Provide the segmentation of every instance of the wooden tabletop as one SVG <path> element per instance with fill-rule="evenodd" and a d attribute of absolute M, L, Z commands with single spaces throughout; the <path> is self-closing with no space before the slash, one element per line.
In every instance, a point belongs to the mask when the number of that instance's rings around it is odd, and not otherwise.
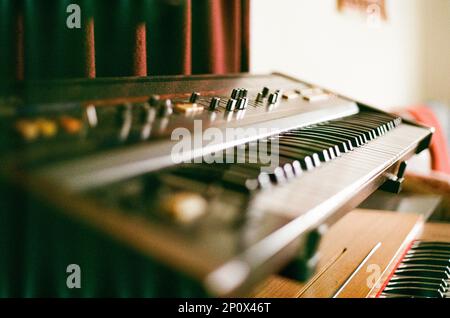
<path fill-rule="evenodd" d="M 357 298 L 374 296 L 394 267 L 411 241 L 421 235 L 421 231 L 430 238 L 443 237 L 450 239 L 449 229 L 445 230 L 445 225 L 433 225 L 424 229 L 422 219 L 419 215 L 393 213 L 384 211 L 364 210 L 355 210 L 344 217 L 333 226 L 323 238 L 319 248 L 321 258 L 315 274 L 308 282 L 302 283 L 278 276 L 272 276 L 255 289 L 251 297 L 281 297 L 285 298 L 310 297 L 318 298 L 327 297 L 346 297 Z"/>

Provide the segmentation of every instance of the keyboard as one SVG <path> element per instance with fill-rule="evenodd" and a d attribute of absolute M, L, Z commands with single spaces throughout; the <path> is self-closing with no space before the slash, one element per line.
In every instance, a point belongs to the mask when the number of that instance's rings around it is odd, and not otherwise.
<path fill-rule="evenodd" d="M 3 140 L 0 144 L 3 155 L 2 181 L 6 188 L 13 184 L 36 201 L 37 210 L 49 217 L 43 221 L 18 225 L 46 232 L 55 218 L 63 217 L 65 223 L 41 240 L 43 245 L 49 239 L 53 248 L 35 257 L 56 253 L 62 264 L 57 242 L 75 249 L 77 255 L 89 254 L 89 247 L 75 243 L 79 231 L 93 243 L 106 240 L 111 261 L 124 262 L 111 250 L 124 249 L 133 253 L 132 259 L 142 259 L 150 276 L 178 277 L 190 292 L 182 295 L 244 295 L 263 278 L 280 271 L 299 279 L 306 279 L 316 256 L 316 248 L 326 228 L 380 187 L 395 192 L 400 190 L 407 159 L 428 147 L 434 129 L 421 126 L 317 86 L 280 74 L 267 75 L 181 76 L 146 78 L 80 80 L 36 82 L 23 88 L 23 99 L 16 103 L 4 103 L 0 117 Z M 167 293 L 178 295 L 181 287 Z M 100 288 L 93 295 L 103 295 Z M 162 295 L 155 290 L 148 295 Z M 58 295 L 57 288 L 48 294 Z M 34 212 L 33 203 L 26 208 Z"/>
<path fill-rule="evenodd" d="M 379 297 L 384 298 L 450 298 L 449 286 L 450 282 L 450 244 L 446 242 L 439 242 L 416 240 L 411 245 L 398 265 L 384 288 L 383 288 Z"/>

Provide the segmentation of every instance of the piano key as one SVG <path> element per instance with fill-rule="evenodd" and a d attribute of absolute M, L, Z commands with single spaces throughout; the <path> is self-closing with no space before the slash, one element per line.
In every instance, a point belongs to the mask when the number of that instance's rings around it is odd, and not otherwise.
<path fill-rule="evenodd" d="M 363 141 L 363 143 L 366 143 L 376 138 L 373 138 L 371 133 L 368 132 L 368 129 L 364 128 L 357 127 L 357 126 L 350 123 L 342 122 L 336 122 L 338 121 L 327 124 L 328 127 L 334 127 L 342 129 L 347 129 L 360 135 Z"/>
<path fill-rule="evenodd" d="M 438 290 L 432 288 L 410 287 L 401 287 L 397 288 L 391 287 L 387 287 L 383 290 L 383 294 L 384 293 L 390 294 L 389 293 L 406 295 L 411 296 L 419 296 L 426 297 L 439 298 L 443 298 L 443 293 Z"/>
<path fill-rule="evenodd" d="M 433 249 L 437 250 L 450 251 L 450 244 L 447 244 L 439 242 L 417 242 L 416 244 L 415 242 L 411 248 L 411 249 L 415 250 L 422 249 Z"/>
<path fill-rule="evenodd" d="M 308 132 L 296 131 L 298 132 L 293 131 L 289 131 L 282 134 L 282 136 L 301 136 L 307 138 L 308 138 L 312 141 L 319 141 L 328 144 L 328 146 L 333 147 L 336 156 L 341 156 L 343 152 L 344 153 L 348 152 L 349 151 L 347 147 L 345 142 L 334 139 L 329 137 L 327 138 L 318 134 Z"/>
<path fill-rule="evenodd" d="M 450 260 L 448 259 L 443 259 L 445 260 L 434 258 L 409 258 L 411 259 L 406 259 L 402 261 L 402 264 L 425 264 L 439 266 L 446 267 L 450 265 Z"/>
<path fill-rule="evenodd" d="M 429 298 L 431 297 L 419 296 L 412 296 L 403 294 L 393 293 L 382 293 L 380 296 L 380 298 Z"/>
<path fill-rule="evenodd" d="M 443 272 L 450 274 L 450 270 L 448 266 L 437 265 L 433 265 L 428 263 L 424 264 L 410 263 L 401 263 L 398 268 L 399 269 L 417 269 L 415 270 L 427 269 L 440 270 Z"/>
<path fill-rule="evenodd" d="M 279 136 L 279 138 L 284 139 L 295 140 L 304 141 L 310 144 L 314 144 L 323 147 L 323 149 L 328 150 L 328 153 L 331 159 L 335 159 L 337 157 L 341 156 L 341 153 L 338 146 L 336 144 L 329 141 L 326 141 L 318 139 L 313 139 L 308 136 L 298 133 L 284 133 Z"/>
<path fill-rule="evenodd" d="M 315 140 L 315 138 L 320 138 L 321 140 L 328 141 L 335 143 L 339 147 L 340 151 L 345 153 L 353 150 L 354 149 L 350 140 L 347 138 L 342 137 L 334 135 L 330 135 L 330 134 L 319 131 L 303 129 L 298 129 L 300 130 L 293 130 L 288 133 L 293 134 L 301 134 L 309 137 L 313 140 Z"/>
<path fill-rule="evenodd" d="M 290 146 L 297 148 L 305 149 L 317 152 L 319 156 L 322 161 L 329 161 L 336 157 L 333 149 L 323 144 L 319 143 L 315 143 L 310 140 L 303 138 L 298 138 L 300 137 L 295 138 L 287 136 L 282 136 L 278 137 L 272 137 L 271 139 L 272 141 L 276 140 L 280 144 Z"/>
<path fill-rule="evenodd" d="M 341 125 L 330 122 L 331 123 L 320 125 L 323 126 L 335 129 L 342 132 L 356 136 L 359 140 L 361 144 L 366 144 L 368 141 L 365 135 L 361 132 L 352 128 L 346 127 L 345 125 L 341 124 Z"/>
<path fill-rule="evenodd" d="M 310 151 L 306 151 L 301 149 L 295 149 L 291 147 L 287 147 L 279 144 L 278 150 L 278 154 L 283 157 L 292 159 L 293 160 L 297 160 L 301 163 L 303 170 L 310 170 L 314 167 L 317 167 L 321 165 L 320 159 L 317 153 L 311 153 Z"/>
<path fill-rule="evenodd" d="M 421 288 L 434 289 L 444 293 L 446 292 L 446 288 L 440 284 L 438 283 L 430 283 L 411 281 L 405 281 L 401 282 L 389 282 L 387 286 L 387 287 L 396 288 L 410 287 L 417 288 Z"/>
<path fill-rule="evenodd" d="M 432 277 L 440 279 L 450 279 L 450 275 L 441 270 L 427 269 L 422 269 L 418 270 L 414 269 L 398 269 L 395 273 L 396 275 L 407 276 L 431 277 Z"/>
<path fill-rule="evenodd" d="M 408 252 L 405 256 L 404 258 L 407 259 L 412 259 L 418 257 L 424 257 L 435 258 L 444 260 L 447 259 L 447 260 L 450 259 L 450 253 L 441 252 L 437 251 L 436 252 L 430 251 L 422 251 L 416 252 L 412 251 L 414 252 Z"/>
<path fill-rule="evenodd" d="M 359 139 L 357 135 L 353 134 L 346 134 L 348 133 L 331 127 L 323 126 L 311 126 L 303 129 L 307 130 L 311 130 L 326 133 L 332 136 L 342 137 L 348 139 L 351 144 L 352 147 L 359 147 L 362 145 L 362 141 Z"/>
<path fill-rule="evenodd" d="M 350 122 L 355 122 L 362 127 L 367 127 L 367 129 L 369 129 L 375 137 L 376 138 L 381 136 L 384 135 L 386 130 L 382 127 L 384 126 L 383 124 L 371 122 L 366 120 L 362 121 L 360 119 L 356 119 L 354 120 L 350 120 Z"/>
<path fill-rule="evenodd" d="M 419 282 L 428 283 L 433 283 L 441 285 L 445 287 L 449 287 L 449 284 L 445 279 L 441 278 L 428 277 L 412 276 L 403 276 L 395 274 L 394 274 L 392 278 L 391 277 L 390 282 L 410 282 L 408 281 L 416 282 L 421 283 Z"/>

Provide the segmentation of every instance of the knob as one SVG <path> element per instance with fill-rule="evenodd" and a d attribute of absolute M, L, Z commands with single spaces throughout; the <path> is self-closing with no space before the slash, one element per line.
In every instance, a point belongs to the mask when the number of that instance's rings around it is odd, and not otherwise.
<path fill-rule="evenodd" d="M 213 97 L 211 100 L 209 107 L 210 110 L 214 110 L 218 108 L 220 103 L 220 98 L 218 97 Z"/>
<path fill-rule="evenodd" d="M 264 98 L 263 95 L 264 94 L 260 92 L 257 94 L 256 101 L 258 102 L 262 102 Z"/>
<path fill-rule="evenodd" d="M 231 98 L 236 99 L 239 97 L 240 89 L 233 89 L 231 94 Z"/>
<path fill-rule="evenodd" d="M 228 111 L 232 111 L 236 108 L 237 100 L 235 99 L 229 99 L 226 106 L 226 110 Z"/>
<path fill-rule="evenodd" d="M 140 119 L 141 123 L 145 124 L 148 123 L 153 122 L 153 121 L 155 117 L 155 108 L 151 107 L 150 106 L 148 103 L 145 103 L 141 106 L 140 111 Z"/>
<path fill-rule="evenodd" d="M 171 115 L 173 112 L 173 107 L 172 102 L 170 99 L 166 99 L 160 104 L 159 109 L 158 115 L 161 117 L 165 117 Z"/>
<path fill-rule="evenodd" d="M 247 97 L 248 93 L 248 90 L 244 89 L 241 89 L 239 93 L 239 98 L 242 98 Z"/>
<path fill-rule="evenodd" d="M 129 117 L 131 116 L 132 105 L 130 103 L 126 103 L 117 107 L 117 114 L 116 116 L 118 125 L 122 125 L 125 120 Z"/>
<path fill-rule="evenodd" d="M 150 106 L 155 107 L 159 105 L 160 99 L 159 95 L 153 95 L 150 97 L 148 103 L 149 101 Z"/>
<path fill-rule="evenodd" d="M 196 103 L 200 95 L 198 92 L 193 92 L 190 97 L 189 102 L 192 103 Z"/>
<path fill-rule="evenodd" d="M 262 95 L 264 98 L 268 96 L 269 92 L 269 88 L 265 87 L 264 87 L 262 91 Z"/>
<path fill-rule="evenodd" d="M 247 108 L 248 102 L 248 98 L 244 97 L 242 98 L 240 98 L 237 103 L 237 109 L 242 110 Z"/>
<path fill-rule="evenodd" d="M 269 95 L 268 102 L 270 104 L 275 104 L 277 101 L 277 94 L 273 93 Z"/>

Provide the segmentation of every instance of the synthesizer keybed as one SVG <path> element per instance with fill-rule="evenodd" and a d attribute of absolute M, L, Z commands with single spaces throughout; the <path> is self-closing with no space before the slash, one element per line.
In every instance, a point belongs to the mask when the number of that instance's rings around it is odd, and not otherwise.
<path fill-rule="evenodd" d="M 49 219 L 40 222 L 43 232 L 54 216 L 63 215 L 71 229 L 47 238 L 55 246 L 55 240 L 78 249 L 90 249 L 73 243 L 72 233 L 77 226 L 89 228 L 89 236 L 109 240 L 153 264 L 161 264 L 191 279 L 208 295 L 243 295 L 265 276 L 281 270 L 304 280 L 316 256 L 315 249 L 323 229 L 359 203 L 380 186 L 398 190 L 404 171 L 404 163 L 409 157 L 426 149 L 431 138 L 432 129 L 420 126 L 317 87 L 280 74 L 262 75 L 238 75 L 82 80 L 33 83 L 24 89 L 24 101 L 18 105 L 5 104 L 1 114 L 2 139 L 3 188 L 13 184 L 44 206 Z M 148 265 L 154 276 L 163 271 L 159 265 Z M 190 141 L 180 148 L 181 134 Z M 56 248 L 35 257 L 52 255 Z M 235 134 L 227 139 L 229 131 Z M 32 228 L 38 225 L 27 223 Z"/>
<path fill-rule="evenodd" d="M 384 288 L 382 289 L 379 297 L 384 298 L 450 298 L 450 243 L 447 242 L 418 240 L 413 242 L 398 265 Z"/>

